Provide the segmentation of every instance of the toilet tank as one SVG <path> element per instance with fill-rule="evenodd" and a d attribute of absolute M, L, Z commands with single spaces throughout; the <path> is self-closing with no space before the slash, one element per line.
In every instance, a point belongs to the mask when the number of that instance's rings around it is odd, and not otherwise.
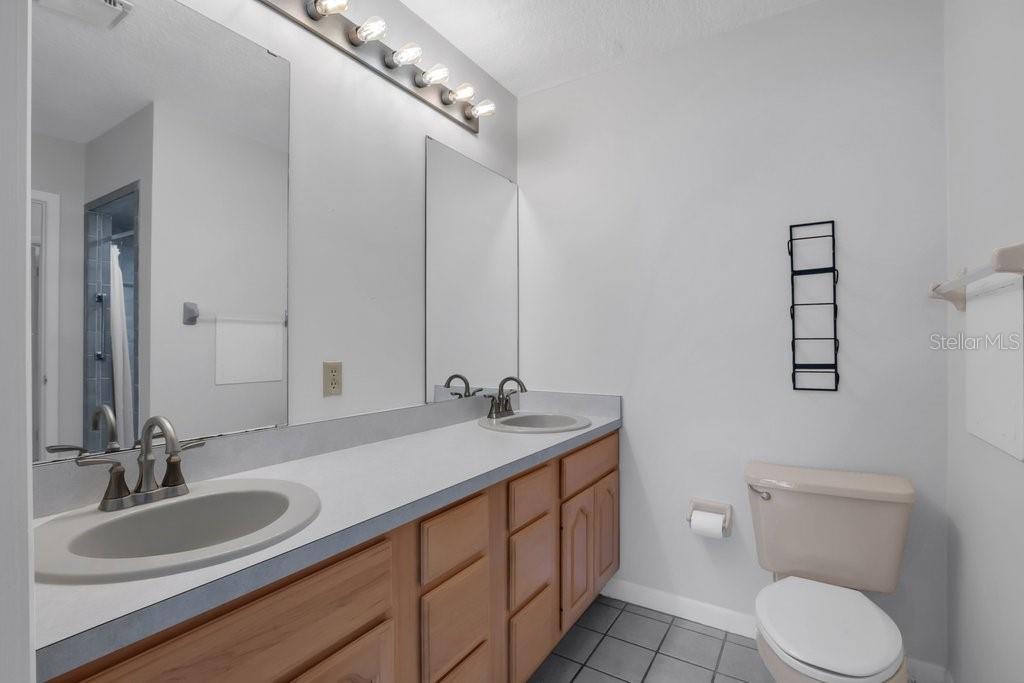
<path fill-rule="evenodd" d="M 792 575 L 859 590 L 890 592 L 895 590 L 900 573 L 910 513 L 915 495 L 911 481 L 897 476 L 785 466 L 753 461 L 745 469 L 759 561 L 760 565 L 780 577 Z"/>

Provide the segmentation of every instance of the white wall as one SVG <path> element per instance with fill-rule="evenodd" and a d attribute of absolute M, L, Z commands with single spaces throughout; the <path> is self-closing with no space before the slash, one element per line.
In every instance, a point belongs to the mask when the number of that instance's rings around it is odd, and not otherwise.
<path fill-rule="evenodd" d="M 519 100 L 522 293 L 522 376 L 530 388 L 623 394 L 625 427 L 622 455 L 622 564 L 619 580 L 747 614 L 770 575 L 758 566 L 742 468 L 750 460 L 895 473 L 911 477 L 918 492 L 899 589 L 878 600 L 900 625 L 910 656 L 942 665 L 946 653 L 945 359 L 928 351 L 928 334 L 943 329 L 945 311 L 926 300 L 925 287 L 945 271 L 942 7 L 929 0 L 829 0 L 666 54 L 658 62 L 633 63 Z M 789 262 L 786 250 L 787 226 L 798 221 L 837 219 L 842 387 L 837 394 L 794 392 L 790 386 Z M 737 529 L 728 541 L 707 541 L 687 532 L 684 519 L 691 496 L 719 499 L 736 505 Z"/>
<path fill-rule="evenodd" d="M 152 229 L 150 245 L 150 352 L 149 413 L 170 416 L 179 435 L 186 438 L 287 423 L 287 381 L 216 385 L 216 325 L 209 322 L 187 327 L 182 324 L 182 302 L 198 302 L 201 314 L 282 320 L 287 308 L 287 214 L 288 160 L 286 151 L 234 134 L 229 123 L 200 117 L 194 106 L 160 102 L 154 104 Z M 282 345 L 281 367 L 286 364 Z"/>
<path fill-rule="evenodd" d="M 58 423 L 59 443 L 81 443 L 83 433 L 83 371 L 84 277 L 84 217 L 85 145 L 35 133 L 32 138 L 32 189 L 60 195 L 61 202 L 59 256 L 59 372 L 60 387 Z"/>
<path fill-rule="evenodd" d="M 427 355 L 426 398 L 433 402 L 435 388 L 456 372 L 464 374 L 475 387 L 495 386 L 503 377 L 518 374 L 518 249 L 517 188 L 514 183 L 435 140 L 427 140 L 426 242 L 427 246 L 426 311 L 426 347 Z M 443 400 L 450 399 L 450 392 L 444 392 Z"/>
<path fill-rule="evenodd" d="M 0 206 L 4 207 L 0 215 L 0 289 L 4 294 L 0 301 L 0 384 L 4 389 L 0 396 L 0 539 L 3 545 L 0 561 L 0 680 L 18 683 L 34 679 L 31 536 L 28 531 L 31 514 L 30 464 L 31 460 L 30 364 L 29 279 L 28 266 L 30 178 L 29 54 L 30 36 L 30 0 L 12 0 L 0 4 Z"/>
<path fill-rule="evenodd" d="M 946 67 L 949 159 L 948 174 L 949 243 L 948 272 L 986 262 L 994 248 L 1024 241 L 1024 137 L 1021 126 L 1024 115 L 1024 41 L 1024 4 L 1013 0 L 946 0 Z M 1020 566 L 1024 535 L 1024 464 L 965 432 L 964 354 L 949 352 L 949 448 L 948 499 L 950 523 L 950 670 L 958 683 L 1020 680 L 1024 673 L 1024 656 L 1017 641 L 1024 608 Z M 964 316 L 949 308 L 949 334 L 963 331 Z"/>
<path fill-rule="evenodd" d="M 424 349 L 424 137 L 429 135 L 513 179 L 516 174 L 516 105 L 513 97 L 397 0 L 362 0 L 348 14 L 357 21 L 378 13 L 389 22 L 389 45 L 415 40 L 424 46 L 425 60 L 446 62 L 456 80 L 472 81 L 482 96 L 495 100 L 500 112 L 482 123 L 480 136 L 471 134 L 322 41 L 253 0 L 185 0 L 188 4 L 291 62 L 290 229 L 289 422 L 299 423 L 423 403 Z M 340 397 L 322 398 L 321 361 L 343 361 L 343 393 Z"/>

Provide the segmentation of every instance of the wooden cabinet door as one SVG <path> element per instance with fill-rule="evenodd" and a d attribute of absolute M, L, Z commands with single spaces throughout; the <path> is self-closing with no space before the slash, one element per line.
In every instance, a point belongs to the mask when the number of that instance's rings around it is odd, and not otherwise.
<path fill-rule="evenodd" d="M 484 557 L 440 585 L 421 598 L 421 678 L 424 683 L 436 683 L 488 638 L 490 626 L 490 578 L 488 558 Z"/>
<path fill-rule="evenodd" d="M 484 642 L 442 679 L 442 683 L 480 683 L 488 680 L 490 674 L 491 666 L 489 643 Z"/>
<path fill-rule="evenodd" d="M 554 586 L 549 585 L 535 597 L 520 611 L 509 620 L 509 683 L 526 683 L 558 642 L 557 603 L 557 594 Z"/>
<path fill-rule="evenodd" d="M 392 606 L 392 543 L 385 541 L 340 561 L 101 672 L 87 680 L 105 683 L 136 683 L 142 681 L 216 681 L 220 683 L 250 683 L 254 681 L 290 681 L 333 653 L 358 630 L 381 619 Z"/>
<path fill-rule="evenodd" d="M 394 625 L 390 620 L 383 623 L 302 675 L 295 679 L 295 683 L 394 683 L 395 648 Z"/>
<path fill-rule="evenodd" d="M 423 521 L 420 526 L 421 567 L 419 580 L 424 587 L 432 584 L 459 567 L 486 553 L 489 541 L 488 495 L 481 495 Z"/>
<path fill-rule="evenodd" d="M 615 471 L 606 476 L 594 486 L 594 512 L 595 530 L 594 534 L 595 584 L 595 593 L 599 592 L 619 567 L 619 473 Z"/>
<path fill-rule="evenodd" d="M 509 611 L 515 612 L 544 587 L 555 583 L 558 571 L 557 522 L 554 515 L 549 513 L 511 536 L 509 540 L 509 570 L 508 575 L 509 597 Z"/>
<path fill-rule="evenodd" d="M 581 492 L 563 504 L 561 509 L 562 575 L 561 595 L 562 617 L 562 630 L 564 631 L 576 621 L 590 603 L 595 594 L 594 529 L 594 488 L 592 487 Z"/>

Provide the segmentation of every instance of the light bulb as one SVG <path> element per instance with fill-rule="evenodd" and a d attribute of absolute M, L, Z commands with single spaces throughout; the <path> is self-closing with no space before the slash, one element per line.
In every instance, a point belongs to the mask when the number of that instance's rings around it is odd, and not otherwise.
<path fill-rule="evenodd" d="M 457 102 L 462 102 L 471 100 L 475 94 L 475 89 L 470 83 L 463 83 L 449 90 L 442 95 L 442 99 L 445 104 L 453 104 Z"/>
<path fill-rule="evenodd" d="M 477 119 L 492 115 L 496 112 L 496 106 L 494 102 L 488 99 L 486 99 L 475 105 L 467 105 L 466 110 L 466 116 L 470 119 Z"/>
<path fill-rule="evenodd" d="M 449 69 L 442 64 L 436 64 L 416 76 L 416 84 L 420 87 L 424 87 L 446 83 L 449 77 Z"/>
<path fill-rule="evenodd" d="M 348 10 L 349 4 L 349 0 L 309 0 L 306 5 L 307 13 L 314 19 L 318 20 L 332 14 L 341 14 Z"/>
<path fill-rule="evenodd" d="M 422 49 L 418 44 L 410 42 L 404 45 L 390 54 L 386 59 L 386 63 L 389 68 L 395 68 L 407 65 L 419 63 L 422 57 Z"/>
<path fill-rule="evenodd" d="M 351 42 L 356 45 L 361 45 L 370 41 L 380 40 L 385 36 L 387 28 L 385 20 L 377 15 L 369 18 L 351 32 L 349 36 Z"/>

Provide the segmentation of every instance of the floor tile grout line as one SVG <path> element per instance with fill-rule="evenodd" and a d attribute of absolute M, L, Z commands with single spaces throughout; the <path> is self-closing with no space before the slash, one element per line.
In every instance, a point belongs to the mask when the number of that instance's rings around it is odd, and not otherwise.
<path fill-rule="evenodd" d="M 623 643 L 637 647 L 646 651 L 654 653 L 655 655 L 660 654 L 671 659 L 691 665 L 707 671 L 716 672 L 714 670 L 696 663 L 680 658 L 659 650 L 653 650 L 650 648 L 634 643 L 612 635 L 605 635 L 598 644 L 598 648 L 604 639 L 612 639 Z M 594 656 L 592 652 L 591 657 Z"/>
<path fill-rule="evenodd" d="M 711 673 L 713 678 L 718 674 L 726 642 L 733 642 L 728 640 L 729 632 L 722 629 L 716 629 L 724 634 L 720 637 L 676 623 L 677 619 L 688 621 L 683 618 L 665 613 L 660 613 L 673 619 L 668 622 L 626 609 L 630 606 L 649 609 L 626 601 L 621 608 L 601 602 L 602 606 L 607 607 L 617 613 L 605 632 L 575 622 L 572 626 L 597 634 L 600 638 L 583 663 L 561 655 L 552 654 L 574 664 L 578 664 L 580 668 L 570 681 L 576 681 L 585 669 L 589 668 L 624 683 L 629 682 L 599 669 L 587 666 L 605 640 L 610 639 L 639 648 L 654 654 L 641 681 L 646 680 L 655 660 L 659 654 L 673 660 L 690 665 Z M 713 669 L 682 659 L 661 651 L 663 645 L 672 628 L 679 628 L 691 633 L 719 640 L 719 652 Z M 615 623 L 626 613 L 668 626 L 655 650 L 609 634 Z M 746 649 L 753 649 L 741 643 L 732 643 Z M 714 628 L 697 622 L 692 622 L 708 628 Z"/>
<path fill-rule="evenodd" d="M 713 679 L 717 677 L 718 671 L 724 652 L 724 647 L 727 640 L 723 638 L 721 643 L 719 652 L 716 660 L 715 667 L 713 673 Z"/>
<path fill-rule="evenodd" d="M 671 631 L 672 623 L 670 622 L 659 642 L 654 654 L 641 680 L 642 683 L 646 680 L 655 661 L 660 653 L 665 640 Z"/>
<path fill-rule="evenodd" d="M 587 664 L 592 658 L 606 638 L 609 638 L 608 633 L 621 616 L 624 611 L 624 608 L 618 610 L 618 613 L 610 624 L 605 632 L 600 634 L 601 637 L 584 662 L 581 669 L 586 668 Z M 578 677 L 579 672 L 577 674 Z"/>

